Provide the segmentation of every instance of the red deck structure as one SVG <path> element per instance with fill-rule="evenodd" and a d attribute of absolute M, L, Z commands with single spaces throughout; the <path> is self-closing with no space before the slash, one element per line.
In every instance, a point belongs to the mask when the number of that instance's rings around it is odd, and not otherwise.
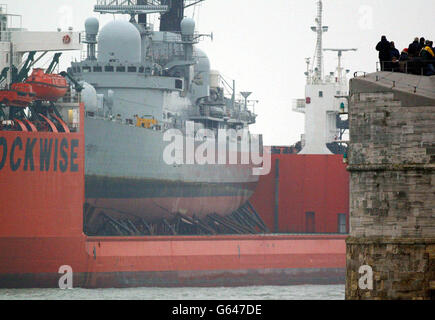
<path fill-rule="evenodd" d="M 272 168 L 270 174 L 261 178 L 259 184 L 251 202 L 259 213 L 270 229 L 278 233 L 348 233 L 349 219 L 349 174 L 346 170 L 346 166 L 343 162 L 343 156 L 337 155 L 303 155 L 276 153 L 272 155 Z"/>

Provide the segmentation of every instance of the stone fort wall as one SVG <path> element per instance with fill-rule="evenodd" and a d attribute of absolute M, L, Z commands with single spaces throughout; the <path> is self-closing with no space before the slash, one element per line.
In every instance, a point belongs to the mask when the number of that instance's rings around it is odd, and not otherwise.
<path fill-rule="evenodd" d="M 393 92 L 358 92 L 355 82 L 349 110 L 350 128 L 349 169 L 351 173 L 350 190 L 350 236 L 347 241 L 347 268 L 346 299 L 434 299 L 435 268 L 435 102 L 431 105 L 403 107 L 401 102 Z M 362 265 L 369 265 L 373 271 L 373 289 L 361 289 L 358 281 L 362 277 L 358 270 Z"/>

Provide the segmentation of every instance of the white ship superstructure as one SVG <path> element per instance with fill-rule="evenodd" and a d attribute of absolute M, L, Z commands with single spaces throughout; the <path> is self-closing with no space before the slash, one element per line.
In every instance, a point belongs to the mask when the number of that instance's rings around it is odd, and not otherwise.
<path fill-rule="evenodd" d="M 342 66 L 342 52 L 353 51 L 357 49 L 323 49 L 323 33 L 328 32 L 328 27 L 323 25 L 323 4 L 321 0 L 317 2 L 318 12 L 316 20 L 316 25 L 311 28 L 317 35 L 316 52 L 313 59 L 306 59 L 307 65 L 305 95 L 305 99 L 298 99 L 293 102 L 293 111 L 305 114 L 305 134 L 303 134 L 301 139 L 302 147 L 300 154 L 333 154 L 328 145 L 333 144 L 339 145 L 343 143 L 343 133 L 347 128 L 348 124 L 347 120 L 342 120 L 339 115 L 346 113 L 348 102 L 346 98 L 348 95 L 348 85 L 347 74 L 350 70 L 345 70 Z M 335 72 L 332 72 L 325 76 L 324 74 L 323 51 L 330 51 L 338 53 L 338 66 Z"/>
<path fill-rule="evenodd" d="M 22 27 L 21 20 L 21 16 L 7 13 L 7 5 L 0 3 L 0 71 L 7 69 L 8 72 L 4 74 L 5 77 L 0 80 L 2 87 L 6 87 L 13 82 L 11 78 L 12 74 L 13 66 L 18 68 L 18 71 L 28 71 L 39 61 L 50 52 L 57 51 L 66 51 L 81 50 L 82 46 L 80 42 L 80 33 L 72 31 L 72 28 L 63 31 L 61 30 L 49 32 L 28 31 Z M 33 54 L 33 58 L 23 62 L 25 56 L 33 52 L 38 54 Z M 25 66 L 24 70 L 21 68 Z"/>

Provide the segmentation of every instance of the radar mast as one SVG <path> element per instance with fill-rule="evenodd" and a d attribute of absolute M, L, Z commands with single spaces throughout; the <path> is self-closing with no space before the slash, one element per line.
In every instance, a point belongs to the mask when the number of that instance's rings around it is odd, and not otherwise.
<path fill-rule="evenodd" d="M 323 33 L 328 32 L 328 27 L 323 25 L 323 4 L 322 0 L 317 1 L 317 16 L 315 20 L 316 24 L 315 26 L 311 27 L 312 31 L 317 33 L 317 38 L 315 55 L 313 61 L 312 61 L 316 68 L 314 72 L 314 79 L 322 83 L 323 79 Z"/>
<path fill-rule="evenodd" d="M 180 24 L 184 17 L 184 10 L 189 7 L 193 6 L 206 0 L 97 0 L 97 3 L 94 7 L 94 11 L 103 14 L 107 13 L 112 14 L 127 14 L 131 16 L 133 20 L 137 14 L 138 16 L 138 23 L 143 25 L 147 24 L 146 16 L 149 14 L 161 13 L 160 31 L 175 32 L 181 32 Z"/>
<path fill-rule="evenodd" d="M 349 49 L 324 49 L 324 51 L 328 51 L 337 52 L 338 54 L 338 59 L 337 74 L 338 82 L 341 83 L 347 80 L 343 72 L 342 63 L 342 58 L 343 52 L 357 51 L 357 49 L 356 48 L 353 48 Z"/>

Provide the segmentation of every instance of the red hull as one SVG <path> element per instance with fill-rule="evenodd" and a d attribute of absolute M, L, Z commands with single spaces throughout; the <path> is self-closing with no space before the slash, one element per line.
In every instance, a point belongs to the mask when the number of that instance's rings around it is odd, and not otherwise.
<path fill-rule="evenodd" d="M 307 155 L 285 154 L 273 154 L 271 173 L 261 178 L 254 196 L 250 200 L 270 229 L 282 233 L 337 233 L 341 232 L 348 233 L 349 227 L 349 174 L 343 161 L 343 155 Z M 339 215 L 343 215 L 345 219 L 340 231 Z M 277 165 L 279 166 L 278 179 L 277 179 Z"/>
<path fill-rule="evenodd" d="M 188 237 L 107 238 L 32 238 L 2 239 L 0 243 L 1 260 L 0 265 L 0 287 L 57 287 L 60 276 L 57 272 L 61 265 L 70 265 L 74 272 L 74 286 L 91 288 L 157 286 L 165 287 L 182 286 L 224 286 L 314 284 L 331 284 L 344 283 L 345 249 L 344 237 L 330 236 L 251 236 Z"/>
<path fill-rule="evenodd" d="M 344 283 L 345 265 L 345 236 L 231 236 L 195 237 L 92 238 L 83 235 L 84 175 L 84 133 L 0 132 L 0 287 L 57 287 L 59 278 L 58 269 L 64 265 L 72 266 L 75 287 L 188 286 L 282 285 L 308 283 Z M 44 147 L 49 145 L 50 140 L 53 144 L 53 152 L 41 154 Z M 80 118 L 83 124 L 83 107 Z"/>

